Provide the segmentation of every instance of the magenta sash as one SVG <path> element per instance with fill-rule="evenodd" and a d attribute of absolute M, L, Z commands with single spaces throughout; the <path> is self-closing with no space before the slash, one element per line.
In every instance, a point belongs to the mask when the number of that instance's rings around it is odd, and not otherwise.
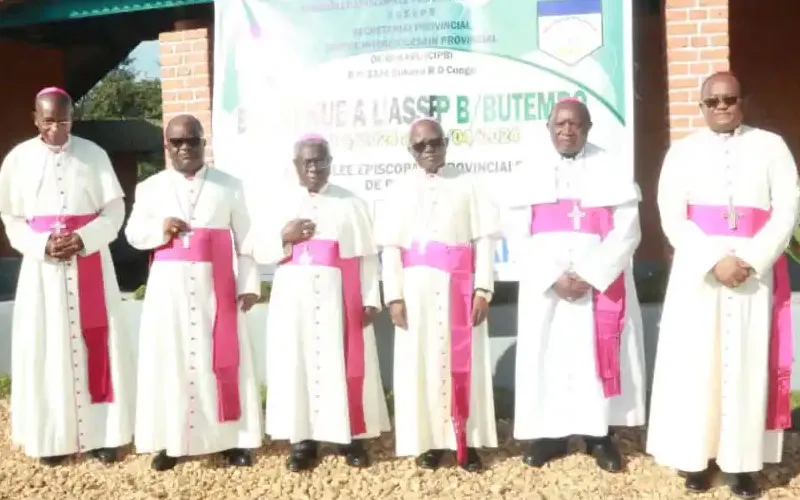
<path fill-rule="evenodd" d="M 77 277 L 79 305 L 79 316 L 83 338 L 86 346 L 87 354 L 88 388 L 92 404 L 109 403 L 114 402 L 113 383 L 111 375 L 108 345 L 109 328 L 101 253 L 98 251 L 86 256 L 76 255 Z M 62 235 L 70 234 L 85 226 L 97 218 L 98 214 L 91 214 L 54 216 L 35 216 L 27 222 L 36 233 L 52 233 L 59 221 Z"/>
<path fill-rule="evenodd" d="M 769 350 L 768 387 L 768 401 L 766 423 L 766 430 L 783 430 L 791 427 L 790 383 L 793 361 L 793 336 L 791 310 L 791 290 L 789 276 L 788 261 L 784 253 L 773 263 L 773 298 Z M 720 205 L 688 205 L 686 216 L 708 235 L 753 238 L 770 219 L 770 211 L 751 207 L 735 207 L 737 227 L 733 229 L 729 227 L 727 216 L 729 207 Z"/>
<path fill-rule="evenodd" d="M 292 246 L 292 256 L 281 263 L 292 265 L 309 265 L 331 267 L 338 269 L 341 275 L 343 303 L 344 357 L 351 435 L 356 436 L 366 433 L 366 425 L 363 406 L 363 393 L 365 374 L 363 314 L 363 300 L 361 288 L 360 265 L 360 257 L 340 258 L 339 245 L 337 241 L 312 239 Z"/>
<path fill-rule="evenodd" d="M 451 411 L 457 447 L 457 460 L 463 464 L 467 459 L 467 433 L 466 428 L 469 415 L 472 354 L 472 316 L 474 260 L 474 249 L 468 245 L 449 245 L 437 242 L 428 242 L 424 249 L 420 248 L 419 243 L 413 243 L 409 249 L 403 249 L 402 260 L 404 268 L 418 266 L 429 267 L 440 270 L 449 274 L 449 314 L 451 339 L 451 378 L 452 394 Z"/>
<path fill-rule="evenodd" d="M 153 261 L 202 262 L 211 264 L 214 295 L 216 304 L 216 311 L 212 329 L 212 369 L 216 377 L 218 398 L 218 422 L 237 421 L 241 415 L 241 405 L 239 387 L 239 376 L 240 354 L 239 347 L 237 293 L 233 264 L 232 236 L 228 228 L 192 228 L 192 234 L 189 241 L 189 248 L 184 248 L 182 238 L 173 238 L 169 243 L 155 250 Z"/>
<path fill-rule="evenodd" d="M 623 272 L 603 291 L 593 290 L 593 301 L 595 336 L 595 357 L 597 374 L 602 384 L 604 396 L 608 398 L 621 394 L 620 354 L 621 346 L 621 337 L 626 321 L 626 290 Z M 581 207 L 579 200 L 564 199 L 553 203 L 539 204 L 531 206 L 531 234 L 559 232 L 577 232 L 597 235 L 603 240 L 613 228 L 613 211 L 607 207 Z M 579 220 L 578 228 L 573 221 L 573 217 Z"/>

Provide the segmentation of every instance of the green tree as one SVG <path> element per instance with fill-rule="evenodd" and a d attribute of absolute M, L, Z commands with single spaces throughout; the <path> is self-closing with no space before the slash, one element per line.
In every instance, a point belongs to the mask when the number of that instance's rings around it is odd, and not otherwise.
<path fill-rule="evenodd" d="M 162 120 L 161 80 L 143 78 L 133 67 L 133 60 L 128 57 L 96 84 L 75 106 L 75 120 L 114 120 L 143 119 L 151 121 L 161 126 Z M 141 180 L 164 168 L 165 163 L 163 150 L 150 154 L 141 156 L 138 162 L 138 176 Z"/>

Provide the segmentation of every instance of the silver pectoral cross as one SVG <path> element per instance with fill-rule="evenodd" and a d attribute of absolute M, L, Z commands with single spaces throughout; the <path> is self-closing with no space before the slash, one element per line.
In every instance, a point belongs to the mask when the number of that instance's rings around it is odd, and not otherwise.
<path fill-rule="evenodd" d="M 724 218 L 726 218 L 728 222 L 728 227 L 731 231 L 737 229 L 738 222 L 738 218 L 741 214 L 737 213 L 736 209 L 732 202 L 729 202 L 727 211 L 724 215 Z"/>
<path fill-rule="evenodd" d="M 51 224 L 50 228 L 53 229 L 53 234 L 58 235 L 62 234 L 62 230 L 66 229 L 66 225 L 60 220 L 62 219 L 58 219 L 52 224 Z"/>
<path fill-rule="evenodd" d="M 581 219 L 585 217 L 586 213 L 582 211 L 576 202 L 573 206 L 572 211 L 567 215 L 572 219 L 573 223 L 573 231 L 579 231 L 581 227 Z"/>
<path fill-rule="evenodd" d="M 305 265 L 309 265 L 313 263 L 313 259 L 311 255 L 308 250 L 308 247 L 306 246 L 303 251 L 303 252 L 300 256 L 299 260 L 301 264 Z"/>
<path fill-rule="evenodd" d="M 182 242 L 183 248 L 186 249 L 190 248 L 190 239 L 192 235 L 193 237 L 193 231 L 188 231 L 186 232 L 180 233 L 180 235 Z"/>

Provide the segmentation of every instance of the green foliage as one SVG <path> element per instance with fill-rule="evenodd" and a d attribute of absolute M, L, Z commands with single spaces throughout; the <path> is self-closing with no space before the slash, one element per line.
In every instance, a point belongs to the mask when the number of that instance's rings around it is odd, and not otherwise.
<path fill-rule="evenodd" d="M 0 378 L 0 399 L 5 399 L 10 395 L 11 389 L 11 381 L 9 377 L 5 376 Z"/>
<path fill-rule="evenodd" d="M 271 291 L 272 283 L 264 281 L 266 282 L 261 282 L 261 296 L 258 302 L 261 303 L 268 303 Z M 133 292 L 133 300 L 143 300 L 145 296 L 146 290 L 146 285 L 143 284 Z"/>
<path fill-rule="evenodd" d="M 143 300 L 145 296 L 146 286 L 147 285 L 143 284 L 140 286 L 134 291 L 133 296 L 133 300 L 139 300 L 139 301 Z"/>

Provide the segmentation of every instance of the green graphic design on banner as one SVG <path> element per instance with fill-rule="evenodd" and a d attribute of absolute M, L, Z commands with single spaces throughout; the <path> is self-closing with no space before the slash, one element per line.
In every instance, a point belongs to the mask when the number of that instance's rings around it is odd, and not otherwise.
<path fill-rule="evenodd" d="M 294 143 L 303 133 L 321 133 L 330 141 L 334 158 L 332 181 L 354 191 L 379 210 L 383 190 L 414 166 L 406 147 L 409 124 L 420 117 L 432 116 L 441 122 L 451 140 L 447 161 L 464 174 L 479 176 L 500 205 L 513 183 L 513 172 L 536 167 L 537 152 L 551 148 L 544 123 L 557 100 L 570 95 L 586 102 L 593 116 L 592 142 L 619 154 L 624 167 L 633 175 L 631 0 L 215 0 L 216 15 L 213 136 L 216 166 L 243 179 L 248 189 L 248 202 L 256 213 L 268 212 L 271 203 L 280 203 L 282 188 L 296 180 L 291 161 Z M 499 243 L 497 258 L 498 280 L 516 280 L 513 244 Z"/>

